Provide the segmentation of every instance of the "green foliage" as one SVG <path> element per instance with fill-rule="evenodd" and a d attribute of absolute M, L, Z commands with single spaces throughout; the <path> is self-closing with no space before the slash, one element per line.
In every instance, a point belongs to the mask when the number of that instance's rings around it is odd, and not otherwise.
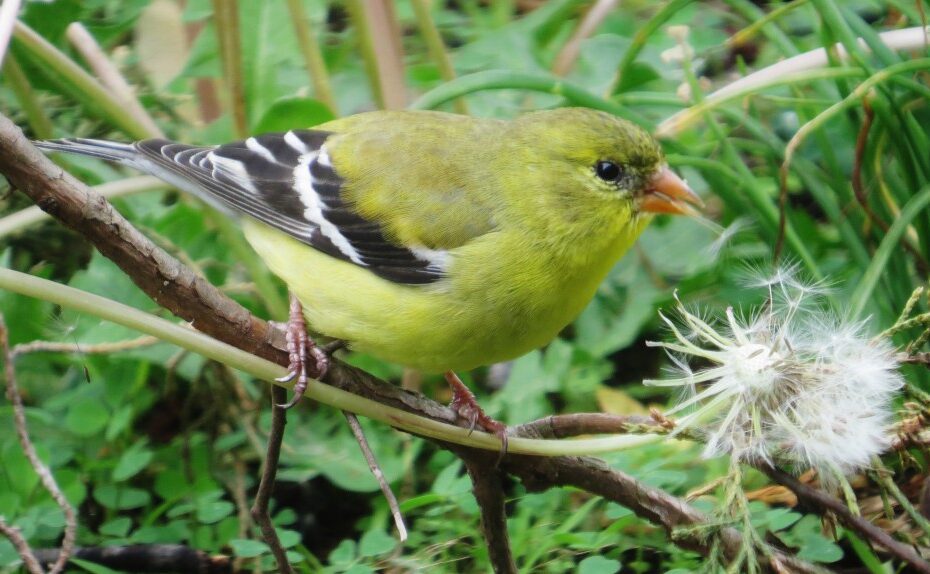
<path fill-rule="evenodd" d="M 922 13 L 911 3 L 820 0 L 760 7 L 750 2 L 623 2 L 581 43 L 576 63 L 563 79 L 548 71 L 591 3 L 559 0 L 529 11 L 510 2 L 433 2 L 432 12 L 460 78 L 446 82 L 427 51 L 407 2 L 396 3 L 405 53 L 403 79 L 416 106 L 447 109 L 460 97 L 474 116 L 511 117 L 521 111 L 560 105 L 585 105 L 610 111 L 652 128 L 735 78 L 791 55 L 839 42 L 852 54 L 848 63 L 751 91 L 736 101 L 708 102 L 685 126 L 664 140 L 670 162 L 708 202 L 707 216 L 734 232 L 724 234 L 708 221 L 659 218 L 618 265 L 580 318 L 548 347 L 518 359 L 506 370 L 476 371 L 469 380 L 492 415 L 514 424 L 560 412 L 621 409 L 639 413 L 670 398 L 638 382 L 656 376 L 665 359 L 643 343 L 663 336 L 656 310 L 670 303 L 673 291 L 712 310 L 757 304 L 743 287 L 747 268 L 768 269 L 777 243 L 783 260 L 798 261 L 808 275 L 832 283 L 831 305 L 868 318 L 876 333 L 889 327 L 928 270 L 930 239 L 930 147 L 926 49 L 902 54 L 883 48 L 876 35 L 886 21 L 918 26 Z M 15 365 L 33 442 L 72 505 L 79 509 L 78 544 L 184 543 L 211 553 L 227 553 L 267 571 L 274 567 L 268 548 L 247 517 L 268 426 L 266 386 L 162 342 L 99 355 L 83 351 L 94 345 L 132 340 L 138 333 L 0 290 L 0 306 L 14 344 L 41 339 L 77 344 L 72 353 L 23 355 Z M 411 537 L 403 546 L 397 542 L 390 514 L 340 413 L 305 403 L 290 413 L 273 515 L 280 537 L 297 571 L 357 574 L 382 570 L 448 572 L 490 570 L 478 527 L 478 509 L 461 463 L 449 453 L 376 424 L 363 424 L 386 477 L 398 492 Z M 316 125 L 333 116 L 315 97 L 285 2 L 239 2 L 241 94 L 231 94 L 208 0 L 187 1 L 173 25 L 204 25 L 180 63 L 167 47 L 136 42 L 154 26 L 145 16 L 149 1 L 26 2 L 22 19 L 64 54 L 73 54 L 63 35 L 67 22 L 83 21 L 135 87 L 146 111 L 171 138 L 214 144 L 236 137 L 228 102 L 242 96 L 250 133 Z M 525 572 L 689 572 L 702 568 L 703 558 L 674 546 L 665 532 L 615 504 L 570 489 L 528 494 L 521 484 L 508 485 L 508 525 L 517 564 Z M 124 197 L 115 204 L 138 227 L 258 315 L 283 319 L 284 288 L 249 254 L 235 225 L 184 196 L 171 192 Z M 20 39 L 11 56 L 23 68 L 33 99 L 59 136 L 139 137 L 145 127 L 65 74 L 61 62 Z M 158 310 L 110 261 L 43 225 L 0 240 L 3 263 L 150 311 Z M 376 107 L 359 50 L 359 31 L 340 3 L 302 2 L 323 53 L 342 116 Z M 13 432 L 0 434 L 0 511 L 37 548 L 58 545 L 64 519 L 22 454 Z M 863 562 L 875 571 L 882 566 L 873 551 L 855 536 L 824 537 L 819 518 L 786 507 L 755 502 L 748 504 L 752 526 L 814 563 Z M 727 461 L 700 459 L 697 445 L 670 442 L 607 456 L 610 465 L 680 497 L 727 474 Z M 30 130 L 38 124 L 7 73 L 0 84 L 2 110 Z M 119 178 L 124 171 L 93 160 L 68 158 L 67 168 L 92 185 Z M 693 58 L 667 61 L 679 42 L 665 31 L 672 25 L 688 25 Z M 379 376 L 399 381 L 401 370 L 371 357 L 351 355 L 348 360 Z M 0 538 L 0 568 L 17 563 L 11 543 Z M 706 494 L 694 504 L 711 515 L 722 498 Z M 437 397 L 446 392 L 441 379 L 427 377 L 423 388 Z M 896 344 L 912 342 L 923 326 L 897 331 Z M 12 429 L 12 408 L 0 404 L 0 429 Z M 928 375 L 909 371 L 909 384 L 927 391 Z M 733 31 L 748 28 L 755 33 L 732 46 Z M 104 572 L 104 568 L 80 561 L 85 571 Z M 3 197 L 0 210 L 22 208 Z M 605 388 L 625 400 L 605 400 Z M 164 79 L 152 70 L 177 70 Z M 791 140 L 806 125 L 804 140 Z"/>

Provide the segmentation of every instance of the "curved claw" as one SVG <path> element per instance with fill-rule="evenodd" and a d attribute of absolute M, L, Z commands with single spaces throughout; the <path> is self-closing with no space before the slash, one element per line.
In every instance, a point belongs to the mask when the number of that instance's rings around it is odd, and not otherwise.
<path fill-rule="evenodd" d="M 295 393 L 291 399 L 287 403 L 281 404 L 276 404 L 275 406 L 282 409 L 287 410 L 298 404 L 303 396 L 303 393 Z"/>
<path fill-rule="evenodd" d="M 508 446 L 508 438 L 506 433 L 507 425 L 488 416 L 478 404 L 474 395 L 455 373 L 448 371 L 444 375 L 453 392 L 453 398 L 449 405 L 456 413 L 460 417 L 469 423 L 469 435 L 477 428 L 497 436 L 501 442 L 501 447 L 497 461 L 498 465 L 506 454 Z"/>
<path fill-rule="evenodd" d="M 292 293 L 290 300 L 289 320 L 286 325 L 286 340 L 289 357 L 288 374 L 275 380 L 279 382 L 286 382 L 295 381 L 293 390 L 295 395 L 287 403 L 276 406 L 288 409 L 294 406 L 300 401 L 307 389 L 310 377 L 318 379 L 323 378 L 329 367 L 329 357 L 325 350 L 318 347 L 308 335 L 301 305 L 298 299 Z M 309 364 L 311 357 L 313 362 L 312 371 Z"/>

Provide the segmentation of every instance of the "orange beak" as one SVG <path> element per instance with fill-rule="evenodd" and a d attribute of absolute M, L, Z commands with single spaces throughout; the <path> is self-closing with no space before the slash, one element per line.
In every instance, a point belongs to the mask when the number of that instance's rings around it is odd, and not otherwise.
<path fill-rule="evenodd" d="M 698 215 L 698 211 L 693 206 L 700 208 L 704 205 L 699 196 L 690 189 L 685 181 L 666 166 L 660 169 L 653 177 L 642 193 L 638 198 L 639 211 L 651 213 L 662 213 L 688 215 Z"/>

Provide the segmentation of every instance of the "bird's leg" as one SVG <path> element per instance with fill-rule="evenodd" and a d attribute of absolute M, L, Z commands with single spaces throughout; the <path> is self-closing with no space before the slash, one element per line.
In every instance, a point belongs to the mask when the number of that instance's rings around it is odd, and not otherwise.
<path fill-rule="evenodd" d="M 469 423 L 469 432 L 473 431 L 476 427 L 495 435 L 501 440 L 501 456 L 507 453 L 507 444 L 506 425 L 492 418 L 486 414 L 477 402 L 475 396 L 453 371 L 446 371 L 444 376 L 452 391 L 453 395 L 449 407 L 455 411 L 457 415 Z"/>
<path fill-rule="evenodd" d="M 329 366 L 329 356 L 324 350 L 317 346 L 307 333 L 307 328 L 301 303 L 294 294 L 290 294 L 289 319 L 285 326 L 287 349 L 289 356 L 288 374 L 275 380 L 282 382 L 294 381 L 294 397 L 281 407 L 290 408 L 298 403 L 306 390 L 309 376 L 319 379 L 324 376 Z M 313 360 L 312 369 L 309 364 Z"/>

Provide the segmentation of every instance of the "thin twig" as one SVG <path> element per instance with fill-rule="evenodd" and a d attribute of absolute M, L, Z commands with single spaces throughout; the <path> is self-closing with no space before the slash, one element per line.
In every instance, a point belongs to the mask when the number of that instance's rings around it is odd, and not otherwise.
<path fill-rule="evenodd" d="M 45 574 L 42 566 L 18 528 L 7 523 L 3 516 L 0 516 L 0 533 L 7 537 L 13 545 L 22 560 L 27 571 L 31 574 Z"/>
<path fill-rule="evenodd" d="M 852 513 L 843 502 L 821 490 L 814 488 L 803 483 L 793 476 L 768 464 L 760 463 L 756 467 L 769 476 L 772 480 L 789 488 L 798 496 L 799 500 L 805 502 L 820 512 L 828 511 L 833 513 L 842 524 L 848 528 L 855 531 L 874 543 L 886 549 L 888 553 L 899 559 L 908 563 L 914 572 L 920 572 L 930 574 L 930 563 L 922 559 L 913 547 L 895 540 L 885 531 L 863 518 Z"/>
<path fill-rule="evenodd" d="M 14 346 L 11 352 L 14 358 L 25 354 L 50 352 L 51 353 L 107 354 L 125 351 L 153 345 L 161 342 L 155 337 L 148 335 L 129 340 L 86 345 L 75 343 L 44 341 L 34 341 Z"/>
<path fill-rule="evenodd" d="M 41 461 L 29 436 L 23 402 L 16 383 L 14 364 L 15 358 L 9 344 L 9 333 L 2 315 L 0 313 L 0 350 L 3 354 L 7 397 L 13 408 L 14 425 L 23 453 L 38 476 L 43 486 L 62 511 L 65 518 L 64 533 L 59 556 L 49 571 L 49 574 L 57 574 L 63 570 L 73 550 L 77 531 L 77 520 L 74 510 L 60 489 L 49 468 Z"/>
<path fill-rule="evenodd" d="M 505 499 L 502 484 L 504 476 L 497 465 L 497 457 L 483 451 L 462 457 L 472 483 L 474 496 L 481 512 L 480 517 L 481 531 L 488 549 L 489 558 L 495 574 L 509 574 L 517 572 L 507 531 L 507 518 L 505 508 Z"/>
<path fill-rule="evenodd" d="M 71 44 L 81 55 L 93 71 L 99 81 L 124 107 L 127 113 L 149 132 L 152 138 L 164 137 L 164 134 L 153 119 L 139 102 L 132 88 L 117 68 L 110 60 L 93 37 L 81 23 L 73 22 L 66 28 L 66 35 Z"/>
<path fill-rule="evenodd" d="M 271 496 L 274 489 L 275 481 L 286 422 L 286 409 L 279 406 L 287 402 L 287 394 L 284 388 L 272 385 L 271 390 L 272 409 L 271 424 L 267 440 L 267 448 L 260 481 L 254 502 L 250 512 L 252 517 L 259 526 L 264 540 L 269 546 L 276 561 L 279 574 L 290 574 L 292 570 L 285 551 L 281 544 L 270 516 L 269 507 Z"/>
<path fill-rule="evenodd" d="M 342 411 L 362 452 L 370 470 L 377 482 L 387 502 L 398 532 L 399 540 L 404 543 L 409 535 L 399 507 L 398 501 L 385 477 L 369 444 L 362 428 L 356 415 L 346 411 Z"/>
<path fill-rule="evenodd" d="M 346 3 L 357 32 L 361 52 L 366 64 L 367 75 L 379 107 L 383 109 L 403 109 L 407 104 L 407 95 L 404 80 L 403 55 L 400 37 L 393 4 L 384 0 L 363 1 L 359 0 L 352 0 Z"/>

